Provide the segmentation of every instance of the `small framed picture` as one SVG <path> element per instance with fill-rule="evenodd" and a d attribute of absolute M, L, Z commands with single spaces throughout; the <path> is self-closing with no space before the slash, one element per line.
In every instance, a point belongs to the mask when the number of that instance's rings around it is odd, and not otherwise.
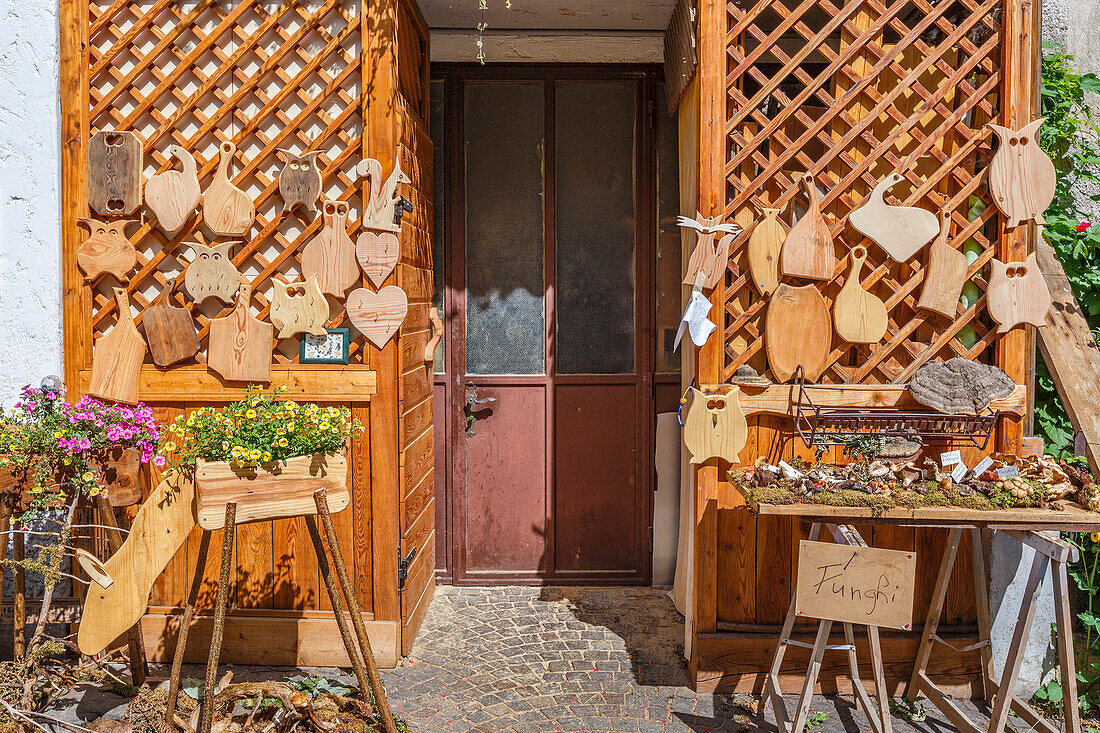
<path fill-rule="evenodd" d="M 349 356 L 350 328 L 329 328 L 325 336 L 317 336 L 309 334 L 302 334 L 300 349 L 300 364 L 348 364 Z"/>

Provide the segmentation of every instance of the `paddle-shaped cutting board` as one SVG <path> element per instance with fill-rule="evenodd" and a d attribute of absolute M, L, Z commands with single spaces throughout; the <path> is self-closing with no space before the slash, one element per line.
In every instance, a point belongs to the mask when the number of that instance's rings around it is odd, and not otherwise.
<path fill-rule="evenodd" d="M 1006 225 L 1011 228 L 1029 219 L 1040 225 L 1045 224 L 1043 213 L 1049 206 L 1054 197 L 1056 185 L 1056 173 L 1053 163 L 1039 145 L 1037 135 L 1045 118 L 1041 118 L 1023 127 L 1017 133 L 1006 127 L 988 123 L 1000 140 L 999 146 L 989 165 L 989 181 L 994 200 L 999 210 L 1009 218 Z"/>
<path fill-rule="evenodd" d="M 936 312 L 949 317 L 955 316 L 963 288 L 965 284 L 968 265 L 966 256 L 948 244 L 948 238 L 951 216 L 950 212 L 942 210 L 940 233 L 929 249 L 924 282 L 918 303 L 918 307 Z"/>
<path fill-rule="evenodd" d="M 208 367 L 226 380 L 233 381 L 270 382 L 271 352 L 274 328 L 271 324 L 262 322 L 251 314 L 249 307 L 251 286 L 242 282 L 238 291 L 235 309 L 226 317 L 209 321 Z"/>
<path fill-rule="evenodd" d="M 171 298 L 178 285 L 179 277 L 172 279 L 169 285 L 158 297 L 154 304 L 145 310 L 142 317 L 142 326 L 153 361 L 157 366 L 166 367 L 194 357 L 200 349 L 195 326 L 189 311 L 183 308 L 172 305 Z"/>
<path fill-rule="evenodd" d="M 97 338 L 94 345 L 92 369 L 87 393 L 103 399 L 129 403 L 138 403 L 140 372 L 146 349 L 146 344 L 133 321 L 126 291 L 121 288 L 114 288 L 113 292 L 118 310 L 118 319 L 111 331 Z"/>
<path fill-rule="evenodd" d="M 174 144 L 168 146 L 166 150 L 168 154 L 177 158 L 181 164 L 181 170 L 170 170 L 150 176 L 145 187 L 145 199 L 148 207 L 156 217 L 159 226 L 167 235 L 172 236 L 180 230 L 197 209 L 201 199 L 201 192 L 198 178 L 196 161 L 192 154 L 180 146 Z"/>
<path fill-rule="evenodd" d="M 765 322 L 765 344 L 770 368 L 777 382 L 785 382 L 793 376 L 799 365 L 803 367 L 807 381 L 816 381 L 825 368 L 832 341 L 832 324 L 826 301 L 814 285 L 796 287 L 781 282 L 771 297 Z"/>
<path fill-rule="evenodd" d="M 836 261 L 835 253 L 830 229 L 821 212 L 816 186 L 812 174 L 806 173 L 800 179 L 806 189 L 809 200 L 809 207 L 805 215 L 794 224 L 788 234 L 782 248 L 781 257 L 781 270 L 784 275 L 811 279 L 828 280 L 833 277 Z"/>
<path fill-rule="evenodd" d="M 1037 264 L 1037 256 L 1034 252 L 1023 262 L 1005 263 L 991 259 L 991 273 L 987 295 L 987 308 L 990 315 L 999 325 L 998 333 L 1004 333 L 1019 324 L 1026 323 L 1037 327 L 1043 325 L 1051 305 L 1051 296 L 1044 277 Z"/>
<path fill-rule="evenodd" d="M 323 228 L 302 250 L 302 273 L 304 277 L 314 277 L 322 292 L 342 299 L 346 291 L 355 285 L 359 277 L 359 267 L 357 262 L 355 245 L 347 234 L 346 225 L 349 208 L 346 202 L 324 200 L 322 210 Z"/>
<path fill-rule="evenodd" d="M 876 343 L 885 335 L 888 325 L 888 317 L 886 308 L 883 302 L 863 288 L 860 279 L 862 268 L 867 256 L 866 248 L 858 246 L 851 249 L 849 256 L 851 266 L 847 277 L 833 304 L 833 315 L 837 334 L 846 341 L 852 343 Z"/>
<path fill-rule="evenodd" d="M 889 188 L 905 179 L 900 173 L 893 173 L 878 183 L 871 192 L 866 202 L 849 215 L 849 221 L 854 228 L 877 243 L 893 259 L 900 262 L 906 261 L 936 236 L 940 228 L 935 214 L 922 208 L 890 205 L 885 202 L 884 195 Z"/>
<path fill-rule="evenodd" d="M 400 253 L 400 241 L 397 234 L 366 231 L 358 236 L 355 246 L 355 253 L 359 264 L 371 283 L 376 288 L 381 287 L 386 279 L 393 271 L 398 261 Z"/>
<path fill-rule="evenodd" d="M 787 235 L 787 230 L 778 218 L 781 209 L 771 208 L 762 208 L 763 217 L 757 224 L 747 244 L 747 255 L 750 274 L 758 290 L 765 296 L 775 291 L 779 281 L 779 266 L 780 254 Z"/>
<path fill-rule="evenodd" d="M 387 286 L 375 293 L 362 288 L 357 289 L 348 295 L 346 306 L 349 320 L 380 350 L 397 331 L 405 319 L 408 308 L 407 296 L 401 288 L 394 286 Z"/>
<path fill-rule="evenodd" d="M 128 131 L 101 131 L 92 135 L 88 144 L 89 175 L 88 180 L 89 206 L 102 216 L 130 215 L 141 205 L 142 143 L 135 133 Z"/>
<path fill-rule="evenodd" d="M 236 151 L 236 146 L 231 142 L 226 141 L 221 144 L 219 151 L 219 163 L 213 179 L 202 195 L 203 222 L 211 234 L 217 237 L 238 237 L 246 234 L 251 228 L 255 215 L 255 205 L 246 193 L 231 182 L 228 172 L 230 163 Z"/>
<path fill-rule="evenodd" d="M 87 227 L 91 236 L 79 246 L 76 257 L 78 265 L 87 280 L 93 280 L 103 273 L 109 273 L 122 283 L 128 282 L 129 274 L 135 267 L 137 260 L 136 250 L 128 240 L 126 234 L 126 227 L 140 222 L 133 220 L 118 220 L 110 222 L 104 222 L 89 218 L 80 218 L 79 223 Z"/>
<path fill-rule="evenodd" d="M 702 463 L 712 458 L 719 458 L 730 463 L 738 463 L 738 455 L 747 442 L 747 421 L 740 407 L 738 397 L 740 390 L 736 387 L 723 394 L 708 395 L 693 387 L 689 391 L 684 420 L 684 442 L 690 454 L 690 463 Z"/>

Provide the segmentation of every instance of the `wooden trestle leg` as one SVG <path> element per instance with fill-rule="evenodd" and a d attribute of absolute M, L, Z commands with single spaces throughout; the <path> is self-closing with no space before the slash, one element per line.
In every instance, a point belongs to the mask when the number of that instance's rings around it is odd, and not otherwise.
<path fill-rule="evenodd" d="M 222 555 L 216 599 L 214 623 L 211 639 L 205 681 L 204 696 L 198 733 L 210 733 L 213 720 L 213 706 L 219 658 L 223 640 L 224 625 L 232 570 L 232 558 L 235 541 L 235 525 L 236 503 L 230 501 L 226 506 L 226 511 L 222 542 Z"/>
<path fill-rule="evenodd" d="M 203 529 L 201 536 L 192 583 L 181 620 L 174 652 L 166 706 L 165 722 L 170 728 L 174 726 L 174 715 L 177 703 L 183 664 L 188 636 L 202 584 L 210 544 L 211 532 Z"/>

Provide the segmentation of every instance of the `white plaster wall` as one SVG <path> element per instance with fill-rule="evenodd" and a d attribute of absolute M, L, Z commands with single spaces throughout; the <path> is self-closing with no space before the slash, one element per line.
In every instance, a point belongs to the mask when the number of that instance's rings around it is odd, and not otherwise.
<path fill-rule="evenodd" d="M 0 0 L 0 404 L 8 408 L 24 384 L 37 384 L 44 375 L 61 373 L 61 316 L 59 186 L 59 24 L 57 0 Z"/>

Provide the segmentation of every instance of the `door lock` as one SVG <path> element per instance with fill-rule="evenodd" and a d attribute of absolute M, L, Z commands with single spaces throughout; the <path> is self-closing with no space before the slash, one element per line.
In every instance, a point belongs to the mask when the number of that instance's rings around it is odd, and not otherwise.
<path fill-rule="evenodd" d="M 477 385 L 467 385 L 464 409 L 466 422 L 465 432 L 467 436 L 473 436 L 477 435 L 476 428 L 476 422 L 478 419 L 478 413 L 485 412 L 492 414 L 492 408 L 481 406 L 488 405 L 497 401 L 496 397 L 479 397 Z"/>

